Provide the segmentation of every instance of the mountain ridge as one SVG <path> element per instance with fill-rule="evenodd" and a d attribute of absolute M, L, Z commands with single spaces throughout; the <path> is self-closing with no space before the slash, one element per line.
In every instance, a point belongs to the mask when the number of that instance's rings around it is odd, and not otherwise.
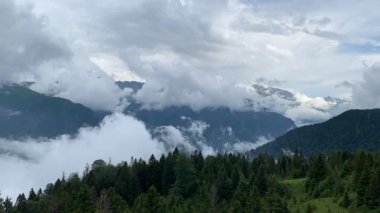
<path fill-rule="evenodd" d="M 104 116 L 101 112 L 95 112 L 80 104 L 74 103 L 66 99 L 44 95 L 29 89 L 25 86 L 13 84 L 10 85 L 2 85 L 0 88 L 0 137 L 5 138 L 19 138 L 30 137 L 34 138 L 43 137 L 55 137 L 64 134 L 74 134 L 83 126 L 97 126 Z"/>
<path fill-rule="evenodd" d="M 304 152 L 304 154 L 309 156 L 316 153 L 327 153 L 334 150 L 351 151 L 361 150 L 374 151 L 380 150 L 380 108 L 363 110 L 357 109 L 349 110 L 322 123 L 309 125 L 294 129 L 272 141 L 250 152 L 253 154 L 264 153 L 268 153 L 276 155 L 280 155 L 284 151 L 294 152 L 296 150 L 300 150 Z"/>

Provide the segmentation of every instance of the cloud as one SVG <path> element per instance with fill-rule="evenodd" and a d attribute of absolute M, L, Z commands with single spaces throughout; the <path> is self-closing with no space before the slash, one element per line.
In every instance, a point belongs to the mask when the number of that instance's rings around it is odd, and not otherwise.
<path fill-rule="evenodd" d="M 227 106 L 233 109 L 243 108 L 243 104 L 242 100 L 247 96 L 247 91 L 237 87 L 232 83 L 217 76 L 203 76 L 193 70 L 187 65 L 183 64 L 183 65 L 174 66 L 177 70 L 179 66 L 183 70 L 188 70 L 185 72 L 175 72 L 171 66 L 159 66 L 155 67 L 156 73 L 149 77 L 143 87 L 136 95 L 136 100 L 141 103 L 147 108 L 161 109 L 165 107 L 174 105 L 181 106 L 189 106 L 196 110 L 206 107 L 212 107 Z"/>
<path fill-rule="evenodd" d="M 236 0 L 230 1 L 200 1 L 136 0 L 126 1 L 112 0 L 106 3 L 96 0 L 91 5 L 73 0 L 62 1 L 16 0 L 22 5 L 29 1 L 34 5 L 33 12 L 38 17 L 44 17 L 44 30 L 50 34 L 59 35 L 74 53 L 74 59 L 78 56 L 96 64 L 100 70 L 117 79 L 143 80 L 147 82 L 145 90 L 139 94 L 139 101 L 151 106 L 186 105 L 190 103 L 194 109 L 205 106 L 236 105 L 235 96 L 245 96 L 223 88 L 232 88 L 214 82 L 216 78 L 224 79 L 233 85 L 237 83 L 250 84 L 259 78 L 272 79 L 285 82 L 282 86 L 296 90 L 312 96 L 347 96 L 351 89 L 343 87 L 336 91 L 335 85 L 345 81 L 353 82 L 360 77 L 364 61 L 372 60 L 379 52 L 357 52 L 343 49 L 349 44 L 373 47 L 380 43 L 375 39 L 379 32 L 373 26 L 380 17 L 375 9 L 379 4 L 372 1 L 363 1 L 360 6 L 340 0 L 326 4 L 322 1 L 311 1 L 307 4 L 292 0 L 286 2 L 276 1 L 269 2 Z M 58 92 L 64 96 L 97 109 L 122 108 L 123 102 L 116 104 L 121 97 L 121 91 L 115 92 L 119 95 L 111 95 L 115 88 L 109 84 L 106 89 L 92 88 L 97 81 L 90 77 L 85 87 L 73 80 L 71 92 Z M 100 99 L 82 100 L 93 89 L 112 100 L 97 103 Z M 43 83 L 45 89 L 40 91 L 46 91 L 46 87 L 56 87 Z M 78 73 L 84 69 L 80 68 L 71 72 Z M 364 12 L 367 16 L 356 16 Z M 79 76 L 81 83 L 86 80 Z M 224 93 L 214 92 L 218 89 Z M 75 94 L 83 91 L 83 95 Z M 111 106 L 105 107 L 106 102 Z"/>
<path fill-rule="evenodd" d="M 185 127 L 179 128 L 181 127 L 167 126 L 160 126 L 153 130 L 153 134 L 158 140 L 163 142 L 167 150 L 172 150 L 178 148 L 188 153 L 192 153 L 196 150 L 201 151 L 205 156 L 210 155 L 214 155 L 217 153 L 212 147 L 207 145 L 203 135 L 203 131 L 207 128 L 205 123 L 197 121 L 191 121 L 191 125 L 187 128 Z"/>
<path fill-rule="evenodd" d="M 172 150 L 176 148 L 186 151 L 190 153 L 194 152 L 197 149 L 187 141 L 185 139 L 180 130 L 179 130 L 173 126 L 159 126 L 161 127 L 157 127 L 154 131 L 154 135 L 162 141 L 163 141 L 165 145 L 168 150 Z"/>
<path fill-rule="evenodd" d="M 329 112 L 321 111 L 309 107 L 303 106 L 302 105 L 297 107 L 288 109 L 284 115 L 290 118 L 296 122 L 297 126 L 313 123 L 325 121 L 333 116 Z"/>
<path fill-rule="evenodd" d="M 380 88 L 380 64 L 374 64 L 374 65 L 368 68 L 363 74 L 363 80 L 357 83 L 353 86 L 353 105 L 359 108 L 376 108 L 380 107 L 380 92 L 379 94 Z"/>
<path fill-rule="evenodd" d="M 47 18 L 42 16 L 38 16 L 33 13 L 33 7 L 27 4 L 16 4 L 15 1 L 5 0 L 0 2 L 0 23 L 2 27 L 0 30 L 0 83 L 27 81 L 34 81 L 33 89 L 39 92 L 55 96 L 69 99 L 74 102 L 83 104 L 95 110 L 100 110 L 113 111 L 122 109 L 126 105 L 124 92 L 116 86 L 112 78 L 106 74 L 89 60 L 89 56 L 85 53 L 74 43 L 72 44 L 58 33 L 49 32 L 49 22 Z"/>
<path fill-rule="evenodd" d="M 4 0 L 0 2 L 0 25 L 2 26 L 0 30 L 0 83 L 2 82 L 13 81 L 22 75 L 31 71 L 44 62 L 57 59 L 69 57 L 70 52 L 61 40 L 48 36 L 44 30 L 44 25 L 42 21 L 32 14 L 29 7 L 25 6 L 16 6 L 12 0 Z"/>
<path fill-rule="evenodd" d="M 55 139 L 43 140 L 10 141 L 0 140 L 1 153 L 0 158 L 0 169 L 4 171 L 0 177 L 0 189 L 3 196 L 10 196 L 14 198 L 21 192 L 27 193 L 31 188 L 44 188 L 47 183 L 54 181 L 62 176 L 63 171 L 67 175 L 76 172 L 82 173 L 87 163 L 90 164 L 95 160 L 102 159 L 106 161 L 110 160 L 114 163 L 125 161 L 129 161 L 131 157 L 140 158 L 147 160 L 152 154 L 158 156 L 165 152 L 163 145 L 157 141 L 152 139 L 150 134 L 145 128 L 144 124 L 131 117 L 116 113 L 105 118 L 99 127 L 91 128 L 81 128 L 77 136 L 72 137 L 64 135 Z"/>
<path fill-rule="evenodd" d="M 251 150 L 256 149 L 256 148 L 265 144 L 274 139 L 272 139 L 261 136 L 262 137 L 259 137 L 257 141 L 253 142 L 240 142 L 232 144 L 226 144 L 224 145 L 226 152 L 230 152 L 243 153 L 249 152 Z"/>
<path fill-rule="evenodd" d="M 335 85 L 335 88 L 339 88 L 343 87 L 344 88 L 348 88 L 352 89 L 354 86 L 354 84 L 348 81 L 344 81 Z"/>
<path fill-rule="evenodd" d="M 62 36 L 70 43 L 74 43 L 82 47 L 88 55 L 96 57 L 105 64 L 117 58 L 123 61 L 124 67 L 128 67 L 128 72 L 134 73 L 148 82 L 153 81 L 163 87 L 168 83 L 160 75 L 167 76 L 166 66 L 170 63 L 170 72 L 185 79 L 190 71 L 199 78 L 190 78 L 186 81 L 200 81 L 204 84 L 194 83 L 185 86 L 194 86 L 186 90 L 203 90 L 209 79 L 218 76 L 233 82 L 249 83 L 258 78 L 277 79 L 287 82 L 286 86 L 310 94 L 322 96 L 335 94 L 334 85 L 345 80 L 351 81 L 359 76 L 357 70 L 361 68 L 362 64 L 355 54 L 338 51 L 343 43 L 352 43 L 372 40 L 369 36 L 356 33 L 363 27 L 369 31 L 370 25 L 366 20 L 375 19 L 379 16 L 371 10 L 371 17 L 360 17 L 352 21 L 353 15 L 364 10 L 375 8 L 375 4 L 365 0 L 364 6 L 354 8 L 340 0 L 334 1 L 331 7 L 319 1 L 313 1 L 306 5 L 294 0 L 285 3 L 278 1 L 265 2 L 239 1 L 178 1 L 156 0 L 152 1 L 142 0 L 123 1 L 113 0 L 107 3 L 95 1 L 90 5 L 72 0 L 51 2 L 34 0 L 36 14 L 45 14 L 49 21 L 48 28 L 52 31 L 61 32 L 58 26 L 67 26 L 71 33 L 62 32 Z M 171 101 L 169 97 L 162 100 Z M 166 95 L 172 95 L 169 91 Z"/>
<path fill-rule="evenodd" d="M 87 58 L 79 56 L 75 56 L 69 62 L 65 61 L 61 62 L 49 63 L 39 67 L 39 69 L 34 73 L 33 80 L 36 83 L 31 86 L 31 89 L 44 94 L 68 99 L 76 103 L 82 104 L 94 110 L 117 111 L 122 111 L 128 103 L 126 97 L 131 91 L 124 91 L 116 85 L 112 77 L 108 75 L 93 64 Z"/>

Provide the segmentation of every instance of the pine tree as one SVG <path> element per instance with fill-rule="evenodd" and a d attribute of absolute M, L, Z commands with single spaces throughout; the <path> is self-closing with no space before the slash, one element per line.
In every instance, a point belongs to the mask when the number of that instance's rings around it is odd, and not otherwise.
<path fill-rule="evenodd" d="M 366 193 L 365 197 L 366 199 L 366 204 L 369 208 L 373 209 L 379 206 L 380 202 L 380 167 L 378 167 L 372 172 L 368 187 Z"/>
<path fill-rule="evenodd" d="M 127 212 L 128 208 L 129 210 L 128 203 L 116 192 L 115 188 L 111 187 L 107 192 L 107 196 L 110 203 L 110 210 L 113 212 Z"/>
<path fill-rule="evenodd" d="M 193 164 L 192 163 L 189 158 L 188 158 L 184 155 L 179 155 L 177 159 L 176 165 L 175 168 L 175 175 L 176 179 L 175 184 L 175 191 L 181 195 L 186 198 L 190 196 L 197 190 L 199 183 L 198 177 L 195 169 Z"/>
<path fill-rule="evenodd" d="M 232 194 L 232 186 L 231 181 L 228 177 L 226 172 L 223 166 L 219 169 L 218 176 L 216 182 L 217 192 L 219 201 L 225 200 L 229 200 L 231 198 Z"/>
<path fill-rule="evenodd" d="M 275 189 L 270 188 L 266 194 L 264 198 L 264 203 L 263 208 L 264 212 L 273 213 L 286 213 L 290 212 L 287 206 L 286 202 L 284 202 L 281 198 L 274 190 Z"/>
<path fill-rule="evenodd" d="M 135 213 L 136 212 L 147 213 L 151 213 L 162 212 L 163 210 L 163 205 L 158 193 L 154 186 L 151 186 L 147 192 L 148 193 L 141 194 L 136 200 L 133 208 Z"/>
<path fill-rule="evenodd" d="M 260 166 L 260 167 L 256 176 L 252 176 L 255 178 L 255 184 L 258 190 L 259 194 L 263 196 L 267 192 L 268 186 L 268 178 L 265 172 L 265 170 L 263 166 Z"/>
<path fill-rule="evenodd" d="M 93 200 L 92 199 L 91 191 L 88 186 L 83 186 L 80 190 L 75 200 L 76 201 L 75 205 L 76 209 L 80 211 L 81 212 L 94 212 L 95 210 L 95 204 Z"/>
<path fill-rule="evenodd" d="M 26 212 L 27 210 L 26 202 L 27 202 L 25 195 L 23 193 L 21 194 L 17 197 L 15 205 L 17 213 L 18 212 Z"/>
<path fill-rule="evenodd" d="M 4 201 L 3 204 L 5 212 L 8 213 L 13 212 L 13 205 L 11 200 L 8 196 Z"/>
<path fill-rule="evenodd" d="M 315 159 L 312 159 L 312 163 L 311 163 L 309 171 L 308 178 L 305 185 L 307 191 L 309 195 L 318 196 L 318 193 L 315 193 L 315 190 L 318 186 L 321 181 L 326 178 L 327 174 L 327 170 L 326 163 L 325 159 L 323 155 L 319 154 Z"/>
<path fill-rule="evenodd" d="M 370 170 L 368 165 L 366 164 L 363 169 L 361 176 L 357 184 L 357 205 L 360 206 L 366 203 L 367 201 L 366 194 L 367 190 L 370 180 Z"/>
<path fill-rule="evenodd" d="M 2 197 L 1 198 L 1 193 L 0 195 L 0 213 L 4 213 L 5 212 L 4 201 Z"/>
<path fill-rule="evenodd" d="M 31 201 L 37 201 L 38 200 L 38 196 L 37 195 L 34 191 L 33 188 L 32 188 L 29 193 L 28 200 Z"/>

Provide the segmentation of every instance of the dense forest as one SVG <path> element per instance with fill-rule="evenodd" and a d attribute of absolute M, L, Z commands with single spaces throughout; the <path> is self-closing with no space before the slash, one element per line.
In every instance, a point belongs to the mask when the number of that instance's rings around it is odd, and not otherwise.
<path fill-rule="evenodd" d="M 367 109 L 365 110 L 349 110 L 324 122 L 300 127 L 292 130 L 270 142 L 252 151 L 252 154 L 265 153 L 269 153 L 273 155 L 278 156 L 285 150 L 289 151 L 302 150 L 306 156 L 310 156 L 316 153 L 329 153 L 335 150 L 353 152 L 360 150 L 365 150 L 373 152 L 377 152 L 380 151 L 379 140 L 380 142 L 380 109 Z"/>
<path fill-rule="evenodd" d="M 229 154 L 204 157 L 199 151 L 187 156 L 176 150 L 157 159 L 153 156 L 147 161 L 135 159 L 115 165 L 109 162 L 98 160 L 85 168 L 83 174 L 72 174 L 67 177 L 63 176 L 54 183 L 49 183 L 45 189 L 31 189 L 28 194 L 20 194 L 15 201 L 5 198 L 0 200 L 0 212 L 152 212 L 301 212 L 380 212 L 380 153 L 356 152 L 358 153 L 336 152 L 325 155 L 320 154 L 306 159 L 300 151 L 291 156 L 282 156 L 276 159 L 269 155 L 263 154 L 251 159 L 244 155 L 238 154 Z"/>

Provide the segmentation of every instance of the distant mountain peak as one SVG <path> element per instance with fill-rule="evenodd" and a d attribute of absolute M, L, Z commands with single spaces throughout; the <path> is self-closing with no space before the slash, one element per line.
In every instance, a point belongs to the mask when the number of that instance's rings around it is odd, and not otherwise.
<path fill-rule="evenodd" d="M 253 84 L 252 86 L 259 95 L 264 96 L 271 96 L 276 95 L 281 98 L 287 100 L 292 101 L 296 101 L 294 94 L 286 90 L 281 89 L 272 87 L 266 87 L 262 85 L 257 84 Z"/>

